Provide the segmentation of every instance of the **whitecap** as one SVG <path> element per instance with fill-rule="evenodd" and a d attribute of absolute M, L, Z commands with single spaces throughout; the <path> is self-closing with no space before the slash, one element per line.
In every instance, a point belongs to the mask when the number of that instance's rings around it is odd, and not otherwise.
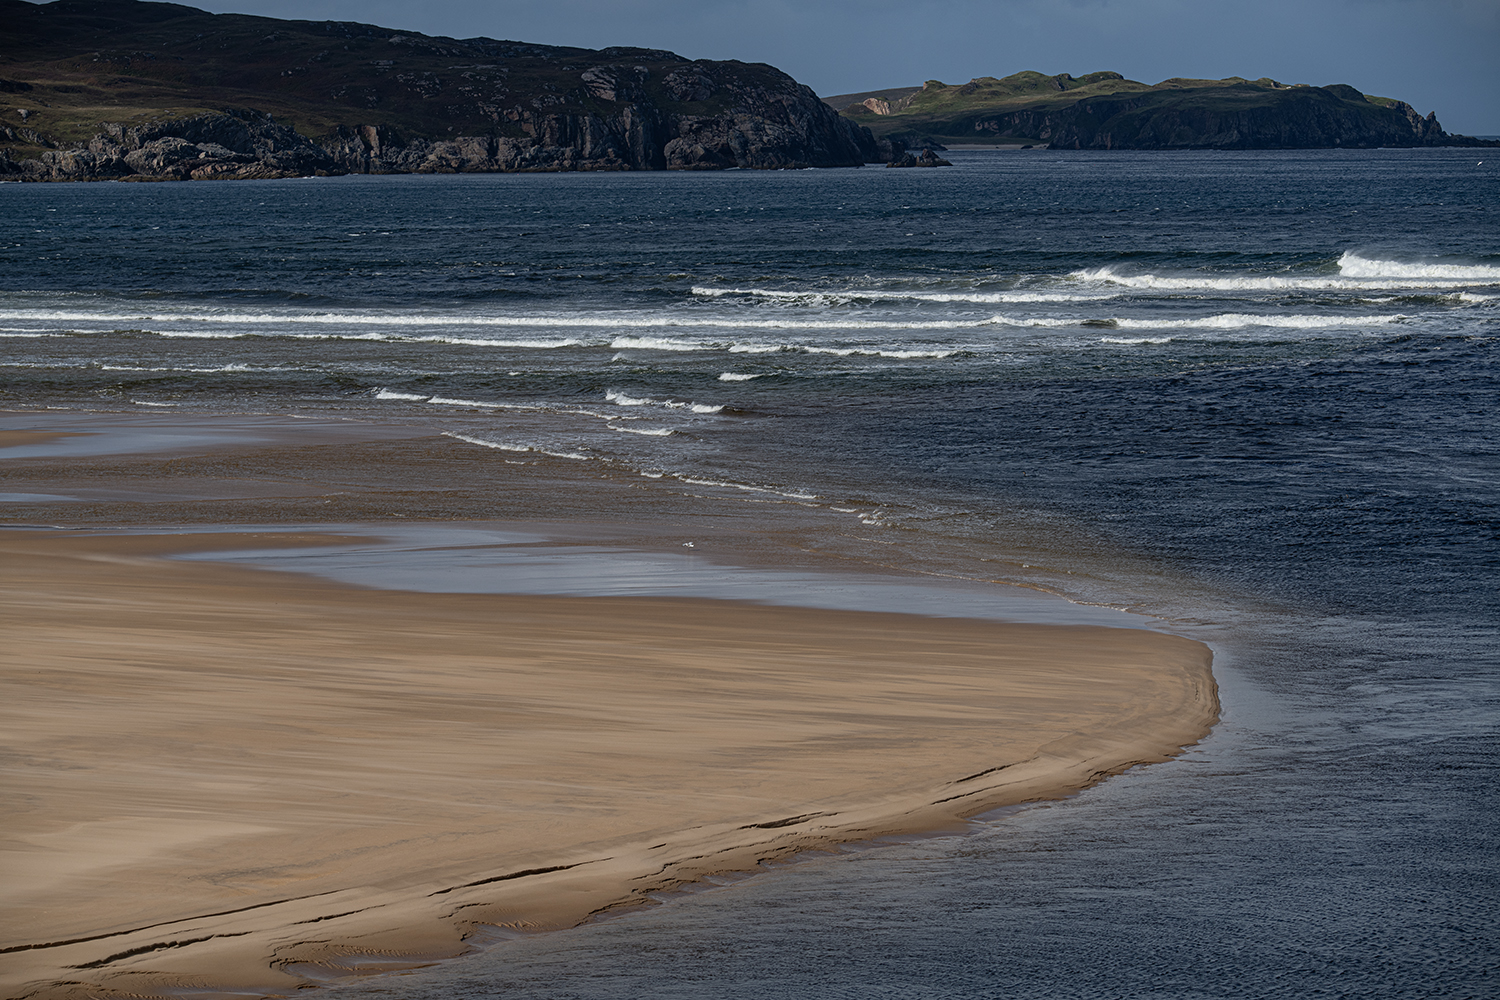
<path fill-rule="evenodd" d="M 1377 259 L 1368 259 L 1351 252 L 1345 252 L 1338 262 L 1341 273 L 1350 277 L 1384 279 L 1408 279 L 1495 283 L 1500 284 L 1500 266 L 1402 262 Z"/>
<path fill-rule="evenodd" d="M 385 389 L 380 389 L 375 395 L 374 399 L 383 400 L 397 400 L 420 401 L 426 400 L 430 397 L 423 395 L 394 391 Z"/>
<path fill-rule="evenodd" d="M 633 397 L 626 394 L 613 391 L 606 392 L 606 400 L 621 406 L 637 406 L 650 405 L 656 401 L 649 398 L 639 397 Z"/>
<path fill-rule="evenodd" d="M 609 346 L 614 349 L 632 349 L 678 351 L 694 351 L 711 349 L 711 345 L 674 339 L 657 337 L 621 337 L 613 339 Z"/>
<path fill-rule="evenodd" d="M 733 382 L 746 381 L 762 377 L 762 374 L 746 374 L 725 372 L 718 375 L 718 380 L 726 382 Z"/>

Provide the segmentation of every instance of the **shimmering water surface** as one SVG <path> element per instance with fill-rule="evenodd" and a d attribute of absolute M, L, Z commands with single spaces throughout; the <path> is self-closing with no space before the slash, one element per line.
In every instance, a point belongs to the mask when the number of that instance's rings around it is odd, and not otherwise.
<path fill-rule="evenodd" d="M 437 969 L 343 989 L 401 997 L 1075 997 L 1490 996 L 1500 992 L 1500 838 L 1496 832 L 1500 487 L 1500 168 L 1465 150 L 1240 153 L 953 153 L 954 169 L 766 173 L 347 178 L 187 185 L 0 185 L 0 402 L 9 407 L 294 414 L 427 425 L 495 461 L 570 465 L 594 482 L 651 483 L 709 506 L 758 504 L 827 518 L 826 549 L 967 580 L 1031 582 L 1078 600 L 1140 610 L 1216 645 L 1226 718 L 1213 737 L 1178 761 L 1122 776 L 1073 799 L 978 824 L 974 832 L 813 859 L 575 931 L 510 941 Z"/>

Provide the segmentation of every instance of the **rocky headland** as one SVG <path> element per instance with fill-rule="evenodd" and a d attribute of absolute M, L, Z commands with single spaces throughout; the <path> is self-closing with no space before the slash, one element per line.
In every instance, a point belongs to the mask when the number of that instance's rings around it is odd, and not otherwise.
<path fill-rule="evenodd" d="M 0 177 L 33 180 L 251 179 L 336 174 L 838 167 L 903 160 L 902 143 L 883 139 L 824 104 L 810 89 L 769 65 L 686 59 L 669 51 L 634 48 L 581 49 L 492 40 L 432 37 L 350 22 L 300 21 L 211 13 L 185 6 L 129 0 L 59 0 L 46 4 L 0 1 Z"/>
<path fill-rule="evenodd" d="M 1127 79 L 1117 72 L 1098 72 L 1075 78 L 1068 74 L 1048 75 L 1027 71 L 1000 79 L 985 76 L 957 86 L 930 80 L 921 87 L 895 88 L 824 99 L 879 137 L 927 147 L 957 144 L 1031 144 L 1056 149 L 1230 149 L 1347 148 L 1500 145 L 1495 142 L 1446 133 L 1433 112 L 1423 116 L 1404 101 L 1363 94 L 1356 88 L 1340 84 L 1316 87 L 1234 77 L 1221 80 L 1170 79 L 1152 86 Z"/>

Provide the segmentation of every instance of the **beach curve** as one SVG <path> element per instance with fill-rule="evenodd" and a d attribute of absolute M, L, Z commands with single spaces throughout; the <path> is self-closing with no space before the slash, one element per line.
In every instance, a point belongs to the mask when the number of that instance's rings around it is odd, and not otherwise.
<path fill-rule="evenodd" d="M 1208 733 L 1219 711 L 1206 645 L 1142 629 L 1013 624 L 686 599 L 427 594 L 357 589 L 283 573 L 161 558 L 196 545 L 297 543 L 297 538 L 10 532 L 0 541 L 5 597 L 3 700 L 12 758 L 0 986 L 16 997 L 274 995 L 339 976 L 409 967 L 461 953 L 477 927 L 552 930 L 702 877 L 837 843 L 940 828 L 997 806 L 1065 795 L 1136 764 L 1164 760 Z"/>

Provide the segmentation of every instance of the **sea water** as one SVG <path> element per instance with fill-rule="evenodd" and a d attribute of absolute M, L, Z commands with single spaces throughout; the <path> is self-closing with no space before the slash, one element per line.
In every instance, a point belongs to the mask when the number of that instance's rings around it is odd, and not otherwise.
<path fill-rule="evenodd" d="M 971 833 L 812 858 L 622 918 L 504 943 L 435 970 L 367 983 L 351 992 L 404 997 L 1073 997 L 1491 996 L 1500 988 L 1500 840 L 1495 786 L 1500 702 L 1500 419 L 1500 168 L 1465 149 L 1216 153 L 955 152 L 952 169 L 750 173 L 331 178 L 272 182 L 0 186 L 0 376 L 4 406 L 344 417 L 422 425 L 498 462 L 572 464 L 597 481 L 648 482 L 706 505 L 759 504 L 827 519 L 822 547 L 841 558 L 993 586 L 1008 581 L 1158 617 L 1166 628 L 1214 642 L 1226 712 L 1214 735 L 1177 761 L 1126 774 L 1074 798 L 979 823 Z"/>

